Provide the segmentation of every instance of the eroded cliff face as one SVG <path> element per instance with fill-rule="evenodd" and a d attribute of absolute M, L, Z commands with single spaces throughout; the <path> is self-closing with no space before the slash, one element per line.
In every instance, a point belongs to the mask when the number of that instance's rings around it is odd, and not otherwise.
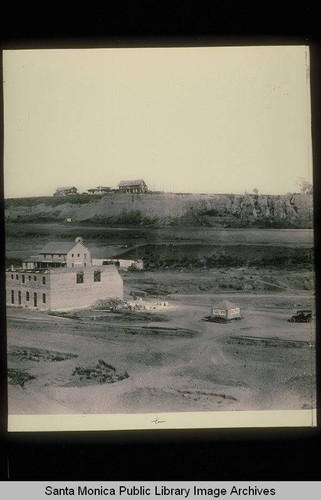
<path fill-rule="evenodd" d="M 85 222 L 114 225 L 144 225 L 148 224 L 163 225 L 190 225 L 214 227 L 271 227 L 294 228 L 313 228 L 313 200 L 311 195 L 297 194 L 277 195 L 266 195 L 246 194 L 242 195 L 186 194 L 152 194 L 136 195 L 112 193 L 104 196 L 79 195 L 65 198 L 56 198 L 52 197 L 9 199 L 5 201 L 5 215 L 6 221 L 15 222 L 63 222 L 69 218 L 74 222 Z"/>

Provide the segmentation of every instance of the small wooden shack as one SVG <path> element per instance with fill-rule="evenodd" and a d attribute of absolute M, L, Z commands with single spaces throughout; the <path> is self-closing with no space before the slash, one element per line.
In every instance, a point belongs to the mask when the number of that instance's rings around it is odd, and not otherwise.
<path fill-rule="evenodd" d="M 211 318 L 214 319 L 228 320 L 237 319 L 241 318 L 241 312 L 240 307 L 226 300 L 223 300 L 223 301 L 219 303 L 214 305 L 211 309 Z"/>

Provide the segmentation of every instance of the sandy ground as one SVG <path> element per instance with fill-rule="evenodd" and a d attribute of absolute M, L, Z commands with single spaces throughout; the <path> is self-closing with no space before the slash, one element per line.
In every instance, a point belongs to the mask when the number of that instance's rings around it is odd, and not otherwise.
<path fill-rule="evenodd" d="M 286 322 L 295 308 L 308 306 L 310 298 L 309 292 L 293 293 L 255 293 L 215 294 L 215 302 L 226 298 L 241 306 L 243 319 L 225 324 L 204 321 L 213 303 L 213 294 L 177 294 L 170 296 L 168 309 L 151 313 L 144 321 L 104 312 L 80 311 L 78 319 L 62 318 L 35 311 L 9 308 L 7 313 L 8 329 L 8 366 L 28 373 L 36 377 L 22 386 L 9 384 L 9 414 L 114 413 L 139 413 L 183 411 L 305 409 L 315 407 L 315 349 L 314 345 L 315 323 L 306 324 Z M 127 372 L 128 378 L 112 383 L 102 383 L 73 374 L 76 367 L 93 367 L 102 359 L 120 372 Z M 69 359 L 54 362 L 47 359 L 22 359 L 11 354 L 17 346 L 75 355 Z M 130 289 L 127 284 L 126 296 Z"/>

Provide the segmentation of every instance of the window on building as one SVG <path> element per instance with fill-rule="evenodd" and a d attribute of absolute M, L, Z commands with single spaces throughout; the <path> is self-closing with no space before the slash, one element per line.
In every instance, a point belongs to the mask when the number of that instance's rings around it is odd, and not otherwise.
<path fill-rule="evenodd" d="M 22 283 L 25 283 L 25 275 L 22 275 Z"/>
<path fill-rule="evenodd" d="M 37 281 L 37 276 L 34 276 L 34 281 Z"/>
<path fill-rule="evenodd" d="M 78 259 L 80 256 L 80 254 L 77 254 Z"/>
<path fill-rule="evenodd" d="M 37 307 L 37 294 L 38 293 L 34 292 L 34 307 Z"/>
<path fill-rule="evenodd" d="M 84 263 L 84 267 L 86 267 L 86 263 Z"/>
<path fill-rule="evenodd" d="M 11 304 L 14 304 L 14 292 L 15 291 L 11 290 Z"/>
<path fill-rule="evenodd" d="M 74 257 L 74 254 L 72 252 L 71 257 Z"/>
<path fill-rule="evenodd" d="M 42 279 L 42 284 L 45 285 L 46 283 L 46 277 L 43 276 Z"/>
<path fill-rule="evenodd" d="M 19 277 L 17 273 L 16 276 L 17 281 Z"/>
<path fill-rule="evenodd" d="M 46 295 L 44 292 L 42 295 L 42 301 L 45 305 L 46 301 Z"/>
<path fill-rule="evenodd" d="M 18 291 L 18 304 L 21 305 L 21 291 Z"/>
<path fill-rule="evenodd" d="M 226 315 L 226 311 L 225 310 L 215 309 L 214 309 L 213 313 L 217 315 L 225 316 Z"/>
<path fill-rule="evenodd" d="M 29 301 L 30 298 L 29 293 L 27 290 L 26 295 L 26 301 Z"/>
<path fill-rule="evenodd" d="M 72 263 L 72 267 L 74 267 L 74 263 Z"/>
<path fill-rule="evenodd" d="M 30 282 L 31 280 L 31 276 L 29 274 L 28 279 Z"/>
<path fill-rule="evenodd" d="M 14 279 L 14 275 L 12 273 L 11 275 L 11 279 Z"/>
<path fill-rule="evenodd" d="M 101 271 L 94 271 L 94 282 L 100 282 L 101 280 Z"/>
<path fill-rule="evenodd" d="M 84 258 L 85 260 L 87 256 L 85 252 L 84 254 Z"/>
<path fill-rule="evenodd" d="M 83 283 L 84 281 L 84 273 L 82 272 L 78 272 L 76 275 L 76 282 L 79 283 Z"/>

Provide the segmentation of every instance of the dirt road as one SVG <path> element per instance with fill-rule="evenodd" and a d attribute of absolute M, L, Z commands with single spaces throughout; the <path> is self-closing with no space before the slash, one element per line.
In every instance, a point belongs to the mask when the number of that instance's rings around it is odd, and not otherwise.
<path fill-rule="evenodd" d="M 242 308 L 243 319 L 227 324 L 204 322 L 213 300 L 213 295 L 177 295 L 159 321 L 135 321 L 90 311 L 82 311 L 78 319 L 70 319 L 19 309 L 8 309 L 9 367 L 35 376 L 23 386 L 9 384 L 9 414 L 100 413 L 147 413 L 151 412 L 286 409 L 312 408 L 315 404 L 314 373 L 314 324 L 293 324 L 287 322 L 293 304 L 307 300 L 307 295 L 275 295 L 237 294 L 234 299 Z M 128 377 L 113 383 L 101 383 L 89 378 L 73 375 L 77 366 L 93 369 L 100 360 L 105 360 L 118 374 L 126 371 Z M 56 361 L 27 359 L 31 349 L 70 354 L 78 357 Z M 27 353 L 23 359 L 17 357 L 17 346 L 23 347 Z M 223 293 L 216 300 L 227 298 Z"/>

